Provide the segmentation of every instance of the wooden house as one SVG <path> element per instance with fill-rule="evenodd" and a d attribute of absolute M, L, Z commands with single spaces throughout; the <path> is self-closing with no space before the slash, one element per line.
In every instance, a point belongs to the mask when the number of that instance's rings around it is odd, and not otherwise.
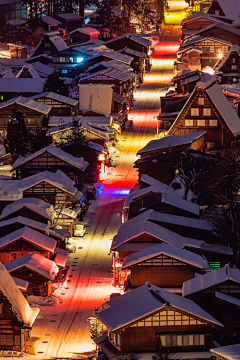
<path fill-rule="evenodd" d="M 67 97 L 62 95 L 51 92 L 46 92 L 34 96 L 30 98 L 40 103 L 43 103 L 52 107 L 50 111 L 49 116 L 71 116 L 76 114 L 77 113 L 77 109 L 78 101 Z"/>
<path fill-rule="evenodd" d="M 50 237 L 26 226 L 0 238 L 0 260 L 2 263 L 6 263 L 12 260 L 16 259 L 29 253 L 34 253 L 39 254 L 49 259 L 53 256 L 57 243 L 57 241 Z"/>
<path fill-rule="evenodd" d="M 58 51 L 54 56 L 53 54 L 53 65 L 55 69 L 61 73 L 61 76 L 70 78 L 69 77 L 73 78 L 79 75 L 83 70 L 84 65 L 87 58 L 87 55 L 77 47 L 75 46 L 70 46 L 66 48 Z"/>
<path fill-rule="evenodd" d="M 2 237 L 11 233 L 16 230 L 20 229 L 26 226 L 50 237 L 57 241 L 57 246 L 60 247 L 64 247 L 60 245 L 64 242 L 62 236 L 53 230 L 49 229 L 48 225 L 45 224 L 31 219 L 20 216 L 17 217 L 8 219 L 9 220 L 0 221 L 0 227 L 1 235 Z"/>
<path fill-rule="evenodd" d="M 207 149 L 211 149 L 230 148 L 232 142 L 237 139 L 240 131 L 240 119 L 225 96 L 222 92 L 220 85 L 215 82 L 215 76 L 206 75 L 197 84 L 194 90 L 180 112 L 175 121 L 169 130 L 167 135 L 183 135 L 201 131 L 205 131 L 205 140 Z"/>
<path fill-rule="evenodd" d="M 15 201 L 4 208 L 2 212 L 0 217 L 0 221 L 4 221 L 16 217 L 20 216 L 40 222 L 49 226 L 51 225 L 54 215 L 54 211 L 52 205 L 40 199 L 34 198 L 24 198 Z"/>
<path fill-rule="evenodd" d="M 212 0 L 211 4 L 208 9 L 207 13 L 210 14 L 216 15 L 219 16 L 219 15 L 222 16 L 226 16 L 226 15 L 221 6 L 222 5 L 220 5 L 218 0 Z"/>
<path fill-rule="evenodd" d="M 133 90 L 133 86 L 135 79 L 135 75 L 133 72 L 125 71 L 125 72 L 118 70 L 110 68 L 104 70 L 102 70 L 86 76 L 81 79 L 80 80 L 80 84 L 92 84 L 90 83 L 97 84 L 99 83 L 104 84 L 113 84 L 114 86 L 114 91 L 119 94 L 122 95 L 123 93 L 127 94 L 132 94 Z"/>
<path fill-rule="evenodd" d="M 43 54 L 50 55 L 52 56 L 58 54 L 58 52 L 67 49 L 68 47 L 58 31 L 51 31 L 53 32 L 45 33 L 44 35 L 36 47 L 32 56 L 35 56 Z"/>
<path fill-rule="evenodd" d="M 122 286 L 122 280 L 126 279 L 127 272 L 130 272 L 130 276 L 129 283 L 130 287 L 136 287 L 144 285 L 148 281 L 160 287 L 169 288 L 176 290 L 181 291 L 183 283 L 188 280 L 194 278 L 195 273 L 204 273 L 209 267 L 207 261 L 200 256 L 191 252 L 162 242 L 161 244 L 144 249 L 136 253 L 130 255 L 124 258 L 121 270 L 121 278 L 119 282 Z"/>
<path fill-rule="evenodd" d="M 240 350 L 240 345 L 239 343 L 237 344 L 225 346 L 222 346 L 210 349 L 211 355 L 217 360 L 228 360 L 237 359 L 239 358 Z"/>
<path fill-rule="evenodd" d="M 0 193 L 0 204 L 2 205 L 2 209 L 8 204 L 16 200 L 24 198 L 32 197 L 39 198 L 50 203 L 50 204 L 59 206 L 65 204 L 66 207 L 71 205 L 82 197 L 83 194 L 79 192 L 75 185 L 75 181 L 71 179 L 65 174 L 61 170 L 57 170 L 56 173 L 48 171 L 44 171 L 23 179 L 21 180 L 2 180 L 2 187 Z"/>
<path fill-rule="evenodd" d="M 219 61 L 214 69 L 215 70 L 215 74 L 221 77 L 221 83 L 224 84 L 239 84 L 240 78 L 240 49 L 238 45 L 233 45 L 229 52 L 225 55 L 223 59 L 219 60 Z"/>
<path fill-rule="evenodd" d="M 80 27 L 83 23 L 84 19 L 84 17 L 78 14 L 74 13 L 59 13 L 57 16 L 63 27 L 67 32 L 69 32 Z"/>
<path fill-rule="evenodd" d="M 136 353 L 137 358 L 147 352 L 153 353 L 157 351 L 161 344 L 161 349 L 167 348 L 170 356 L 179 355 L 184 359 L 191 350 L 196 355 L 192 358 L 202 358 L 209 354 L 208 350 L 213 346 L 213 329 L 223 328 L 222 324 L 192 301 L 171 293 L 166 290 L 148 283 L 135 289 L 123 295 L 109 301 L 102 305 L 102 311 L 98 312 L 97 317 L 102 324 L 106 327 L 106 333 L 98 338 L 94 339 L 100 350 L 110 359 L 119 354 Z"/>
<path fill-rule="evenodd" d="M 228 19 L 226 16 L 218 14 L 218 15 L 213 13 L 193 12 L 191 15 L 186 18 L 183 19 L 181 23 L 182 28 L 181 31 L 181 38 L 183 41 L 185 37 L 196 33 L 200 30 L 214 24 L 224 22 L 231 24 L 233 23 L 233 19 Z"/>
<path fill-rule="evenodd" d="M 136 51 L 143 52 L 144 52 L 147 56 L 150 49 L 150 44 L 149 40 L 145 39 L 139 35 L 140 36 L 133 34 L 124 34 L 124 35 L 116 37 L 112 39 L 105 42 L 105 45 L 109 48 L 114 50 L 114 51 L 123 49 L 126 47 Z"/>
<path fill-rule="evenodd" d="M 43 124 L 47 122 L 47 118 L 51 110 L 51 106 L 44 104 L 38 102 L 28 98 L 22 97 L 24 96 L 19 96 L 19 97 L 11 99 L 0 104 L 0 130 L 6 131 L 9 122 L 17 120 L 14 118 L 14 114 L 18 111 L 22 113 L 24 117 L 24 121 L 28 129 L 35 129 L 38 127 L 42 128 L 46 124 Z"/>
<path fill-rule="evenodd" d="M 80 28 L 75 28 L 74 30 L 69 33 L 70 37 L 71 40 L 73 44 L 78 44 L 86 42 L 90 40 L 98 40 L 100 33 L 98 30 L 91 27 L 84 27 Z"/>
<path fill-rule="evenodd" d="M 9 262 L 5 264 L 6 268 L 12 276 L 28 281 L 29 285 L 28 284 L 27 295 L 48 296 L 52 294 L 52 282 L 55 278 L 59 270 L 55 262 L 35 253 L 29 253 L 25 255 Z"/>
<path fill-rule="evenodd" d="M 51 16 L 42 16 L 41 19 L 41 21 L 43 24 L 45 31 L 50 32 L 54 31 L 58 31 L 61 24 L 62 23 L 53 17 Z"/>
<path fill-rule="evenodd" d="M 206 311 L 207 311 L 224 325 L 224 329 L 222 329 L 220 333 L 216 334 L 216 341 L 220 342 L 223 345 L 238 343 L 240 339 L 240 270 L 236 268 L 230 268 L 229 265 L 226 265 L 218 270 L 214 270 L 202 276 L 186 281 L 183 285 L 183 296 L 188 298 L 194 301 Z"/>
<path fill-rule="evenodd" d="M 184 150 L 190 147 L 195 150 L 200 150 L 205 146 L 205 141 L 206 131 L 202 130 L 198 131 L 194 132 L 183 132 L 180 134 L 176 134 L 173 136 L 169 136 L 165 137 L 155 140 L 150 141 L 147 145 L 138 151 L 137 154 L 142 159 L 147 157 L 159 155 L 163 153 L 167 153 L 173 151 Z M 176 119 L 169 131 L 169 135 L 173 135 L 170 132 L 177 119 Z M 178 137 L 176 135 L 180 135 Z"/>
<path fill-rule="evenodd" d="M 86 71 L 90 68 L 91 68 L 103 62 L 107 62 L 115 60 L 119 62 L 120 65 L 122 63 L 129 66 L 132 66 L 132 62 L 134 61 L 134 57 L 121 52 L 109 51 L 102 51 L 96 54 L 92 55 L 94 56 L 89 57 L 84 61 L 83 66 L 83 70 Z M 81 48 L 80 46 L 79 51 Z M 110 49 L 105 49 L 108 50 Z"/>
<path fill-rule="evenodd" d="M 0 318 L 0 330 L 1 334 L 0 339 L 0 347 L 2 350 L 19 351 L 25 352 L 26 342 L 30 334 L 29 334 L 39 312 L 39 308 L 31 308 L 26 299 L 3 264 L 0 263 L 0 307 L 1 311 Z"/>
<path fill-rule="evenodd" d="M 13 164 L 12 171 L 14 171 L 18 180 L 40 173 L 43 171 L 50 171 L 54 172 L 58 170 L 62 172 L 66 175 L 73 180 L 77 180 L 81 184 L 84 179 L 84 172 L 88 165 L 88 163 L 81 157 L 77 158 L 59 148 L 52 145 L 48 145 L 47 147 L 43 148 L 36 152 L 26 157 L 21 157 Z"/>
<path fill-rule="evenodd" d="M 189 93 L 189 94 L 193 91 L 196 84 L 205 73 L 200 72 L 202 71 L 196 70 L 194 71 L 189 69 L 185 69 L 172 78 L 171 82 L 175 88 L 175 93 L 171 94 L 166 94 L 164 98 L 165 102 L 167 102 L 168 97 L 170 102 L 171 101 L 171 97 L 174 97 L 178 94 L 185 94 Z M 164 106 L 163 111 L 165 112 L 167 104 L 163 103 Z M 193 80 L 197 82 L 192 85 Z M 162 106 L 162 102 L 161 103 L 161 108 Z"/>
<path fill-rule="evenodd" d="M 178 60 L 181 63 L 177 64 L 177 71 L 185 69 L 196 70 L 201 70 L 208 66 L 213 68 L 220 58 L 226 55 L 231 48 L 232 44 L 228 38 L 224 40 L 220 38 L 211 36 L 203 36 L 202 34 L 196 33 L 199 34 L 192 37 L 187 37 L 184 42 L 183 42 L 177 55 Z"/>

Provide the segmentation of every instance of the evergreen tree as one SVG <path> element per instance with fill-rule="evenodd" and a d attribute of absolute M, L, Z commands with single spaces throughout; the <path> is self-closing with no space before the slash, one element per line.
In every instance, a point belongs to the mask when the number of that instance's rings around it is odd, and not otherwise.
<path fill-rule="evenodd" d="M 24 121 L 24 117 L 21 111 L 17 110 L 12 113 L 11 119 L 10 117 L 7 128 L 7 135 L 5 140 L 4 141 L 4 145 L 6 152 L 11 154 L 14 161 L 19 157 L 28 155 L 29 149 L 29 138 L 27 129 Z"/>
<path fill-rule="evenodd" d="M 68 86 L 64 81 L 64 80 L 59 77 L 58 74 L 54 73 L 48 76 L 46 81 L 44 84 L 44 92 L 47 91 L 53 92 L 64 96 L 69 96 L 69 90 Z"/>

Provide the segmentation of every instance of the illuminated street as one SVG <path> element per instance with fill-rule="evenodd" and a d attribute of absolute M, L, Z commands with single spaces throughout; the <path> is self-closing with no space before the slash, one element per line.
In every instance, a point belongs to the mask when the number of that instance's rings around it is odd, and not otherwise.
<path fill-rule="evenodd" d="M 148 142 L 156 137 L 156 118 L 160 105 L 160 96 L 166 93 L 172 74 L 174 55 L 178 46 L 176 42 L 177 36 L 173 36 L 169 33 L 162 38 L 162 42 L 152 61 L 153 65 L 150 73 L 145 75 L 145 82 L 137 91 L 133 108 L 130 114 L 126 129 L 122 135 L 118 136 L 120 153 L 117 166 L 108 173 L 103 175 L 102 183 L 104 187 L 99 204 L 87 228 L 87 232 L 84 238 L 79 238 L 77 251 L 69 255 L 68 263 L 70 270 L 68 278 L 63 287 L 54 293 L 61 301 L 54 307 L 43 308 L 40 318 L 35 322 L 32 332 L 32 343 L 38 358 L 79 358 L 80 353 L 86 353 L 95 349 L 94 343 L 90 338 L 86 319 L 92 315 L 95 308 L 100 306 L 111 294 L 120 290 L 112 287 L 111 260 L 109 253 L 111 240 L 116 233 L 121 222 L 121 211 L 125 197 L 137 181 L 137 172 L 133 168 L 133 164 L 136 159 L 136 152 Z M 159 54 L 163 54 L 162 59 Z"/>

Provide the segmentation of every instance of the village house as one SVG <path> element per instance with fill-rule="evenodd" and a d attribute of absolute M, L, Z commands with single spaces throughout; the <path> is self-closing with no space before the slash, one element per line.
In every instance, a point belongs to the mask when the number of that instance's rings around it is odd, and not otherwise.
<path fill-rule="evenodd" d="M 89 164 L 81 157 L 77 158 L 66 152 L 57 147 L 50 144 L 36 152 L 26 157 L 21 157 L 16 160 L 12 167 L 11 171 L 14 172 L 16 179 L 19 180 L 24 179 L 30 176 L 40 173 L 44 171 L 49 171 L 53 172 L 60 171 L 68 176 L 67 177 L 73 180 L 78 181 L 80 187 L 85 179 L 85 175 L 84 172 Z"/>
<path fill-rule="evenodd" d="M 53 60 L 52 65 L 56 71 L 60 72 L 61 76 L 70 78 L 74 78 L 80 74 L 83 70 L 84 64 L 87 58 L 87 55 L 75 46 L 70 46 L 66 48 L 64 48 L 55 53 L 52 58 Z"/>
<path fill-rule="evenodd" d="M 240 78 L 240 49 L 238 45 L 233 45 L 227 54 L 220 60 L 219 61 L 214 68 L 215 74 L 221 77 L 221 84 L 239 84 Z"/>
<path fill-rule="evenodd" d="M 16 259 L 29 253 L 34 253 L 39 254 L 49 259 L 51 259 L 54 253 L 57 243 L 57 241 L 50 237 L 26 226 L 22 228 L 15 231 L 0 238 L 0 260 L 2 263 L 6 263 L 12 260 Z"/>
<path fill-rule="evenodd" d="M 52 67 L 45 64 L 39 63 L 41 62 L 35 62 L 37 63 L 32 63 L 27 64 L 27 63 L 23 65 L 23 66 L 19 71 L 16 76 L 16 78 L 24 78 L 26 79 L 31 78 L 35 79 L 46 78 L 56 70 Z"/>
<path fill-rule="evenodd" d="M 1 333 L 0 340 L 0 349 L 6 350 L 24 352 L 26 348 L 26 342 L 30 335 L 30 331 L 39 313 L 39 308 L 31 308 L 29 304 L 11 276 L 4 266 L 4 265 L 0 263 L 0 305 L 1 309 L 0 324 L 0 329 Z"/>
<path fill-rule="evenodd" d="M 44 54 L 53 56 L 54 55 L 55 55 L 60 51 L 67 49 L 68 47 L 58 31 L 51 31 L 53 32 L 45 33 L 44 35 L 36 47 L 32 56 L 35 57 L 35 56 Z"/>
<path fill-rule="evenodd" d="M 69 34 L 72 44 L 78 44 L 86 42 L 90 40 L 98 40 L 100 33 L 98 30 L 91 27 L 84 27 L 80 28 L 77 28 L 70 32 Z"/>
<path fill-rule="evenodd" d="M 49 16 L 42 16 L 41 19 L 42 22 L 45 30 L 48 32 L 57 31 L 59 30 L 59 26 L 61 26 L 61 22 L 54 18 L 54 17 L 47 15 Z"/>
<path fill-rule="evenodd" d="M 1 235 L 2 237 L 12 233 L 13 232 L 26 226 L 39 232 L 57 241 L 57 246 L 62 248 L 65 249 L 65 243 L 63 240 L 63 236 L 62 236 L 53 230 L 49 229 L 48 225 L 42 223 L 37 221 L 20 216 L 13 218 L 11 218 L 7 220 L 0 221 L 0 227 Z"/>
<path fill-rule="evenodd" d="M 7 205 L 12 202 L 16 200 L 28 197 L 32 197 L 39 198 L 43 200 L 48 202 L 53 205 L 69 207 L 78 200 L 80 200 L 83 195 L 75 186 L 75 181 L 70 178 L 64 173 L 60 169 L 55 172 L 46 171 L 42 171 L 26 178 L 19 180 L 1 180 L 0 199 L 0 205 L 2 209 Z"/>
<path fill-rule="evenodd" d="M 225 17 L 227 16 L 221 15 L 217 15 L 208 13 L 198 12 L 193 12 L 191 15 L 186 18 L 183 19 L 181 23 L 181 39 L 184 40 L 186 36 L 192 35 L 196 33 L 200 30 L 214 24 L 224 22 L 231 25 L 233 23 L 233 19 L 229 19 Z"/>
<path fill-rule="evenodd" d="M 134 57 L 121 52 L 114 51 L 106 48 L 105 51 L 100 51 L 95 54 L 94 55 L 89 57 L 84 61 L 83 65 L 83 69 L 85 72 L 88 71 L 90 72 L 90 69 L 93 68 L 99 64 L 105 62 L 109 62 L 114 60 L 120 64 L 118 65 L 124 64 L 132 67 L 132 63 L 134 59 Z"/>
<path fill-rule="evenodd" d="M 28 281 L 29 285 L 28 284 L 27 295 L 48 296 L 52 294 L 52 283 L 56 276 L 59 270 L 55 262 L 44 257 L 39 254 L 35 253 L 29 253 L 9 262 L 4 265 L 10 274 L 15 277 Z"/>
<path fill-rule="evenodd" d="M 12 218 L 20 216 L 40 222 L 49 226 L 51 226 L 54 216 L 54 211 L 52 205 L 40 199 L 34 198 L 24 198 L 15 201 L 4 208 L 0 216 L 0 221 L 4 221 Z"/>
<path fill-rule="evenodd" d="M 160 139 L 150 141 L 147 145 L 138 151 L 137 154 L 142 159 L 147 157 L 159 155 L 163 153 L 166 153 L 180 150 L 184 150 L 190 147 L 194 150 L 200 150 L 205 146 L 205 141 L 206 131 L 197 131 L 195 132 L 183 133 L 179 134 L 175 134 L 175 136 L 170 136 L 164 137 Z M 168 134 L 171 135 L 173 134 Z"/>
<path fill-rule="evenodd" d="M 51 106 L 44 104 L 22 96 L 11 99 L 7 101 L 0 103 L 0 129 L 2 133 L 5 133 L 9 122 L 16 121 L 15 116 L 16 112 L 20 111 L 24 117 L 24 121 L 27 128 L 34 129 L 38 127 L 42 128 L 42 127 L 46 126 L 47 122 L 47 118 L 51 110 Z"/>
<path fill-rule="evenodd" d="M 76 114 L 77 110 L 78 100 L 74 99 L 58 94 L 51 92 L 44 92 L 44 93 L 36 95 L 31 97 L 32 100 L 51 106 L 51 110 L 50 111 L 49 116 L 72 116 Z"/>
<path fill-rule="evenodd" d="M 210 348 L 211 355 L 215 357 L 216 360 L 239 360 L 240 348 L 240 344 L 235 344 L 233 345 L 223 346 L 211 349 Z"/>
<path fill-rule="evenodd" d="M 226 265 L 218 270 L 214 270 L 208 273 L 184 282 L 183 287 L 183 296 L 188 298 L 194 301 L 206 311 L 207 311 L 224 325 L 224 329 L 217 333 L 215 338 L 217 342 L 223 345 L 238 343 L 240 340 L 240 324 L 239 326 L 240 318 L 240 270 L 236 268 L 232 268 L 228 265 Z"/>
<path fill-rule="evenodd" d="M 175 246 L 172 246 L 162 242 L 161 244 L 144 249 L 128 256 L 124 258 L 121 270 L 121 278 L 118 282 L 122 285 L 122 280 L 129 276 L 128 285 L 133 288 L 144 285 L 148 281 L 155 284 L 157 286 L 163 287 L 175 292 L 181 292 L 182 286 L 184 282 L 194 277 L 195 273 L 202 274 L 209 268 L 207 261 L 201 256 Z"/>
<path fill-rule="evenodd" d="M 222 92 L 220 85 L 216 83 L 216 79 L 214 76 L 206 75 L 197 84 L 194 90 L 185 104 L 174 122 L 168 132 L 168 135 L 184 135 L 196 132 L 203 131 L 205 132 L 205 141 L 207 149 L 219 149 L 231 147 L 231 143 L 238 138 L 240 131 L 240 120 L 237 114 L 225 96 Z"/>
<path fill-rule="evenodd" d="M 123 295 L 102 304 L 102 309 L 97 313 L 97 317 L 102 324 L 106 327 L 106 332 L 101 336 L 94 340 L 100 350 L 110 359 L 119 354 L 134 353 L 137 359 L 145 353 L 152 354 L 160 348 L 164 351 L 165 346 L 169 352 L 169 356 L 179 355 L 184 359 L 191 350 L 194 359 L 211 358 L 209 350 L 213 345 L 213 329 L 223 328 L 222 324 L 192 301 L 171 293 L 166 290 L 148 283 L 135 289 Z"/>
<path fill-rule="evenodd" d="M 59 13 L 56 17 L 58 18 L 61 23 L 62 27 L 63 27 L 67 34 L 71 31 L 75 29 L 80 28 L 82 25 L 84 20 L 83 16 L 80 15 L 75 13 Z"/>

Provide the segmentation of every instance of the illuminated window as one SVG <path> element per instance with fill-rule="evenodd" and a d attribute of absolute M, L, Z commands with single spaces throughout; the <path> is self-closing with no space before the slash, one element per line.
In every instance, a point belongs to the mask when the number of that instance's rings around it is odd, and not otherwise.
<path fill-rule="evenodd" d="M 203 116 L 211 116 L 211 108 L 204 108 L 203 111 Z"/>
<path fill-rule="evenodd" d="M 191 108 L 191 116 L 199 116 L 199 108 Z"/>
<path fill-rule="evenodd" d="M 215 143 L 211 142 L 207 142 L 207 149 L 212 150 L 215 148 Z"/>
<path fill-rule="evenodd" d="M 203 97 L 199 97 L 198 100 L 198 104 L 200 105 L 204 105 L 204 98 Z"/>
<path fill-rule="evenodd" d="M 236 58 L 233 58 L 232 60 L 234 65 L 236 62 Z"/>
<path fill-rule="evenodd" d="M 74 61 L 73 57 L 70 57 L 69 60 L 72 64 Z"/>
<path fill-rule="evenodd" d="M 231 65 L 231 69 L 233 70 L 237 70 L 237 65 L 235 64 L 236 65 Z"/>
<path fill-rule="evenodd" d="M 218 126 L 218 123 L 216 119 L 210 119 L 209 122 L 209 126 L 215 126 L 213 127 Z"/>
<path fill-rule="evenodd" d="M 60 57 L 60 62 L 66 62 L 65 59 L 66 61 L 65 57 Z"/>
<path fill-rule="evenodd" d="M 206 126 L 206 121 L 203 119 L 198 119 L 197 122 L 197 126 L 202 127 Z"/>
<path fill-rule="evenodd" d="M 77 63 L 81 63 L 83 60 L 83 58 L 82 57 L 78 57 L 77 59 Z"/>
<path fill-rule="evenodd" d="M 62 73 L 66 73 L 64 74 L 68 73 L 68 70 L 64 69 L 62 69 Z"/>
<path fill-rule="evenodd" d="M 185 119 L 185 126 L 193 126 L 193 120 L 191 119 Z"/>

